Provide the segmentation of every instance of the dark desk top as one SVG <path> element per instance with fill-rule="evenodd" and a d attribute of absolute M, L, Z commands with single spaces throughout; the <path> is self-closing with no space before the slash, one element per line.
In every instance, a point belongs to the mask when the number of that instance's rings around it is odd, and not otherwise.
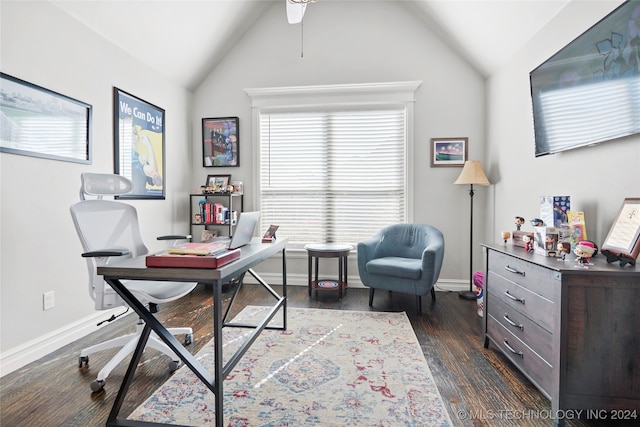
<path fill-rule="evenodd" d="M 534 263 L 541 266 L 566 274 L 600 274 L 629 276 L 634 277 L 636 276 L 640 278 L 640 263 L 633 266 L 628 265 L 622 268 L 618 262 L 607 263 L 604 255 L 599 254 L 590 259 L 593 265 L 589 265 L 588 268 L 581 268 L 575 260 L 576 255 L 572 253 L 566 255 L 566 261 L 562 261 L 558 258 L 545 256 L 540 254 L 530 253 L 524 248 L 509 244 L 482 244 L 482 246 L 510 255 L 514 256 L 525 261 Z"/>
<path fill-rule="evenodd" d="M 260 263 L 285 248 L 288 238 L 278 238 L 272 243 L 261 243 L 261 238 L 254 237 L 251 243 L 242 247 L 240 258 L 218 269 L 178 268 L 150 268 L 145 265 L 146 256 L 142 256 L 117 262 L 106 266 L 98 267 L 97 274 L 114 279 L 150 280 L 213 283 L 219 280 L 224 281 Z"/>

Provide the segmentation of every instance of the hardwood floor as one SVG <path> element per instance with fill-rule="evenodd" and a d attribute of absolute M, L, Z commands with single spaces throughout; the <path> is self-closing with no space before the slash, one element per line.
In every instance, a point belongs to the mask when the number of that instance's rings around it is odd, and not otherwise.
<path fill-rule="evenodd" d="M 456 293 L 438 292 L 434 303 L 429 296 L 423 298 L 423 315 L 417 317 L 414 296 L 377 291 L 373 310 L 406 311 L 446 405 L 454 426 L 548 426 L 554 424 L 549 418 L 550 402 L 496 350 L 482 348 L 481 319 L 476 313 L 476 302 L 459 299 Z M 104 391 L 92 394 L 89 386 L 101 366 L 114 354 L 115 350 L 92 356 L 89 368 L 78 369 L 78 353 L 84 347 L 134 330 L 136 316 L 130 315 L 27 366 L 2 378 L 0 382 L 0 424 L 4 427 L 23 426 L 72 427 L 104 426 L 129 360 L 117 367 L 108 378 Z M 194 330 L 194 342 L 188 347 L 194 354 L 211 339 L 211 315 L 212 299 L 210 289 L 200 286 L 187 297 L 161 307 L 158 319 L 170 326 L 191 326 Z M 167 358 L 154 350 L 147 350 L 136 373 L 142 380 L 134 382 L 129 397 L 137 400 L 124 403 L 121 417 L 135 408 L 170 376 Z M 350 288 L 341 302 L 334 294 L 325 293 L 313 298 L 308 297 L 306 287 L 288 286 L 288 307 L 327 308 L 345 310 L 372 310 L 368 305 L 368 289 Z M 273 301 L 272 297 L 256 285 L 244 285 L 234 306 L 234 314 L 246 305 L 266 305 Z M 604 425 L 573 420 L 566 423 L 570 427 Z M 222 296 L 230 298 L 230 291 Z"/>

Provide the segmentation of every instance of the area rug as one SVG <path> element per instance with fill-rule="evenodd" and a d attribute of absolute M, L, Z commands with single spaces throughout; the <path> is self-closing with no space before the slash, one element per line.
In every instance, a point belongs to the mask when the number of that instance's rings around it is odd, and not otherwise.
<path fill-rule="evenodd" d="M 278 426 L 390 426 L 448 426 L 452 424 L 410 323 L 405 313 L 364 312 L 318 309 L 288 308 L 287 331 L 265 330 L 227 378 L 224 384 L 224 426 L 247 426 L 273 427 Z M 213 393 L 203 385 L 188 368 L 182 367 L 168 381 L 130 415 L 129 419 L 194 426 L 212 425 L 215 418 Z M 249 332 L 240 328 L 224 328 L 225 357 L 229 357 Z M 263 315 L 269 308 L 248 306 L 234 320 L 246 322 Z M 214 357 L 211 342 L 197 354 L 197 358 L 212 372 Z M 281 324 L 282 316 L 278 312 L 272 321 L 272 325 Z"/>

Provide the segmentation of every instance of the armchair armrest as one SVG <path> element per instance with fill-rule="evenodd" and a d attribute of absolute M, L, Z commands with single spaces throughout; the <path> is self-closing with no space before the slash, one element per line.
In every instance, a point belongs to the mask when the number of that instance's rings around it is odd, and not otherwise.
<path fill-rule="evenodd" d="M 127 255 L 131 252 L 125 248 L 109 248 L 107 249 L 103 249 L 85 252 L 80 255 L 83 257 L 105 257 L 122 256 Z"/>
<path fill-rule="evenodd" d="M 431 241 L 422 253 L 422 267 L 423 277 L 432 284 L 435 284 L 439 277 L 444 255 L 444 241 L 438 238 L 437 240 Z"/>

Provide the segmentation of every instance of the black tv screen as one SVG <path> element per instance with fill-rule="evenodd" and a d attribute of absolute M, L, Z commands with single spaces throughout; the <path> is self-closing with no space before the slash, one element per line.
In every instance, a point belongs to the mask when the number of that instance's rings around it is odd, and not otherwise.
<path fill-rule="evenodd" d="M 535 157 L 541 156 L 583 146 L 590 145 L 634 134 L 640 133 L 640 0 L 627 1 L 531 72 L 530 79 L 535 136 Z"/>

